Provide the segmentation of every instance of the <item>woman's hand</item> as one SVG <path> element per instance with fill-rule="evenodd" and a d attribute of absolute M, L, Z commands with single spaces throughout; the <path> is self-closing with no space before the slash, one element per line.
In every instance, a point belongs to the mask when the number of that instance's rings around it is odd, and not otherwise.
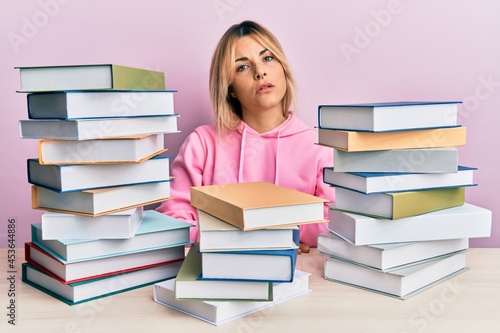
<path fill-rule="evenodd" d="M 298 254 L 305 253 L 309 253 L 310 251 L 310 247 L 307 245 L 303 243 L 300 243 L 299 246 L 298 250 Z"/>

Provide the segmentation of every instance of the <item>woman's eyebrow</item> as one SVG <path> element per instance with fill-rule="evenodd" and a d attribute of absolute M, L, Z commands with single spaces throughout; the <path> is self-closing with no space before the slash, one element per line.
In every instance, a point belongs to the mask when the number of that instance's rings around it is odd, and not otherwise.
<path fill-rule="evenodd" d="M 243 57 L 236 59 L 235 62 L 242 61 L 248 61 L 248 57 Z M 269 51 L 267 48 L 259 52 L 259 56 L 263 55 L 264 54 Z"/>

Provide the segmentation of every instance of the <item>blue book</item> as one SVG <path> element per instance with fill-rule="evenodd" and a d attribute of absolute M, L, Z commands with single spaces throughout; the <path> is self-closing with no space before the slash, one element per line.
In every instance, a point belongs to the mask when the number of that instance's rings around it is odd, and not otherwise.
<path fill-rule="evenodd" d="M 344 188 L 366 194 L 371 194 L 391 192 L 397 192 L 444 188 L 462 187 L 469 186 L 476 186 L 473 179 L 474 172 L 478 168 L 463 166 L 458 166 L 457 172 L 443 173 L 427 173 L 365 172 L 335 172 L 334 167 L 325 167 L 323 170 L 323 181 L 333 186 Z"/>
<path fill-rule="evenodd" d="M 329 105 L 319 105 L 318 110 L 318 128 L 339 130 L 378 132 L 422 129 L 454 127 L 459 126 L 457 122 L 458 118 L 458 105 L 462 102 L 454 101 L 444 101 L 440 102 L 425 101 L 421 102 L 399 102 Z"/>
<path fill-rule="evenodd" d="M 176 246 L 190 244 L 190 229 L 193 225 L 189 223 L 152 210 L 146 210 L 142 221 L 134 237 L 127 239 L 68 239 L 46 240 L 42 239 L 42 233 L 41 224 L 32 224 L 31 228 L 32 234 L 32 242 L 50 254 L 64 262 L 73 262 L 100 258 L 108 256 L 115 256 L 123 254 L 139 252 L 149 250 Z"/>
<path fill-rule="evenodd" d="M 296 262 L 298 253 L 298 249 L 273 250 L 228 251 L 222 252 L 201 252 L 202 270 L 200 279 L 224 280 L 247 281 L 286 282 L 293 281 Z M 297 229 L 293 236 L 294 241 L 298 246 L 299 242 L 299 233 Z"/>
<path fill-rule="evenodd" d="M 158 155 L 140 163 L 88 164 L 77 164 L 51 165 L 41 164 L 38 159 L 27 159 L 28 182 L 34 185 L 38 186 L 58 192 L 66 192 L 87 190 L 148 183 L 170 181 L 169 166 L 169 156 Z"/>

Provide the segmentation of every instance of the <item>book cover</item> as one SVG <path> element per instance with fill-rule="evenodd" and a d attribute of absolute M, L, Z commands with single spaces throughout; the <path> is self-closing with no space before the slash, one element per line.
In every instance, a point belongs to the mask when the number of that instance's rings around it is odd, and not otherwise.
<path fill-rule="evenodd" d="M 101 163 L 105 164 L 124 163 L 139 163 L 163 153 L 167 151 L 164 147 L 164 134 L 145 134 L 135 136 L 85 140 L 63 140 L 49 139 L 39 140 L 38 145 L 38 155 L 39 163 L 44 165 L 83 164 L 90 164 Z"/>
<path fill-rule="evenodd" d="M 356 246 L 390 243 L 449 239 L 470 238 L 489 237 L 491 233 L 492 212 L 488 209 L 473 205 L 466 202 L 464 205 L 415 216 L 403 218 L 396 220 L 382 219 L 351 213 L 342 212 L 335 209 L 329 209 L 329 219 L 328 228 L 332 232 Z"/>
<path fill-rule="evenodd" d="M 112 275 L 140 270 L 150 268 L 169 263 L 180 262 L 184 260 L 184 245 L 182 245 L 166 248 L 154 249 L 146 251 L 86 260 L 75 262 L 64 262 L 30 241 L 25 244 L 25 260 L 30 264 L 50 276 L 65 284 L 70 284 L 104 277 Z"/>
<path fill-rule="evenodd" d="M 295 225 L 305 223 L 316 223 L 324 220 L 324 204 L 327 200 L 292 189 L 266 182 L 250 182 L 246 183 L 239 183 L 190 187 L 191 205 L 214 216 L 243 230 L 261 229 L 286 225 Z"/>
<path fill-rule="evenodd" d="M 398 219 L 422 214 L 463 205 L 465 202 L 465 187 L 456 187 L 454 188 L 446 188 L 399 192 L 391 193 L 365 194 L 343 188 L 336 188 L 335 208 L 342 211 L 394 220 Z"/>
<path fill-rule="evenodd" d="M 395 172 L 399 173 L 403 172 L 410 173 L 454 173 L 458 172 L 458 149 L 454 147 L 446 148 L 426 148 L 404 149 L 397 149 L 374 151 L 346 152 L 338 149 L 334 149 L 334 172 Z"/>
<path fill-rule="evenodd" d="M 42 238 L 46 240 L 63 239 L 90 239 L 94 238 L 101 239 L 125 239 L 134 237 L 142 221 L 144 214 L 142 205 L 139 207 L 115 213 L 103 215 L 98 217 L 92 217 L 47 211 L 41 215 L 41 222 Z"/>
<path fill-rule="evenodd" d="M 318 144 L 348 152 L 401 149 L 426 148 L 434 148 L 462 146 L 466 144 L 466 127 L 457 127 L 400 131 L 382 132 L 370 132 L 350 131 L 323 129 L 318 129 Z"/>
<path fill-rule="evenodd" d="M 288 227 L 279 227 L 267 229 L 250 230 L 244 231 L 209 214 L 201 210 L 197 210 L 199 230 L 199 247 L 201 252 L 231 251 L 244 250 L 267 249 L 285 249 L 296 248 L 298 242 L 294 241 L 298 236 L 299 230 L 298 226 Z"/>
<path fill-rule="evenodd" d="M 377 103 L 354 104 L 334 105 L 320 105 L 318 108 L 318 124 L 320 128 L 356 131 L 369 131 L 374 132 L 408 130 L 433 128 L 450 127 L 457 126 L 458 106 L 461 102 L 454 101 L 444 102 L 429 102 L 399 102 Z"/>
<path fill-rule="evenodd" d="M 145 210 L 143 219 L 134 237 L 127 239 L 63 239 L 49 240 L 43 239 L 41 224 L 37 223 L 31 225 L 31 241 L 52 255 L 63 261 L 70 262 L 85 260 L 92 258 L 138 252 L 158 248 L 190 244 L 190 229 L 193 225 L 189 223 L 152 210 Z"/>
<path fill-rule="evenodd" d="M 57 192 L 64 192 L 79 191 L 149 183 L 171 181 L 169 167 L 170 165 L 169 156 L 160 155 L 139 163 L 99 164 L 82 164 L 46 165 L 40 164 L 39 159 L 27 159 L 28 183 L 41 187 Z"/>
<path fill-rule="evenodd" d="M 61 92 L 31 93 L 27 95 L 28 115 L 29 119 L 73 119 L 96 118 L 133 117 L 142 116 L 157 116 L 174 114 L 174 91 L 65 91 Z"/>
<path fill-rule="evenodd" d="M 294 281 L 289 283 L 273 283 L 273 301 L 266 302 L 216 301 L 183 300 L 179 301 L 175 300 L 175 279 L 172 279 L 154 284 L 154 301 L 181 313 L 217 326 L 224 324 L 253 313 L 305 294 L 309 291 L 309 273 L 298 270 L 294 274 Z"/>
<path fill-rule="evenodd" d="M 231 300 L 248 301 L 272 301 L 273 293 L 272 282 L 249 281 L 211 280 L 198 279 L 202 273 L 202 257 L 199 251 L 199 243 L 192 244 L 175 280 L 175 300 L 210 300 L 227 301 Z"/>
<path fill-rule="evenodd" d="M 156 182 L 107 188 L 78 191 L 68 192 L 58 192 L 36 186 L 32 186 L 32 208 L 37 209 L 94 217 L 126 210 L 140 206 L 143 206 L 164 201 L 170 199 L 170 182 L 164 181 L 162 182 Z"/>
<path fill-rule="evenodd" d="M 318 240 L 317 251 L 323 254 L 357 264 L 366 266 L 383 271 L 390 271 L 412 263 L 416 263 L 452 253 L 468 249 L 469 245 L 469 241 L 467 238 L 412 242 L 403 242 L 380 244 L 355 246 L 331 232 L 326 232 L 318 235 Z"/>
<path fill-rule="evenodd" d="M 111 275 L 100 278 L 67 284 L 62 283 L 56 279 L 46 274 L 29 263 L 26 262 L 22 264 L 22 281 L 27 284 L 69 305 L 74 305 L 108 296 L 146 286 L 154 284 L 165 280 L 174 278 L 181 266 L 181 262 L 169 263 L 162 265 L 135 271 L 119 274 Z"/>
<path fill-rule="evenodd" d="M 416 190 L 437 188 L 456 187 L 476 186 L 473 179 L 474 173 L 477 168 L 462 166 L 458 165 L 457 172 L 441 173 L 410 173 L 404 172 L 400 173 L 392 172 L 335 172 L 333 167 L 325 167 L 323 170 L 323 181 L 326 183 L 336 187 L 341 187 L 367 194 L 408 191 Z"/>
<path fill-rule="evenodd" d="M 466 253 L 463 251 L 458 253 L 413 265 L 409 265 L 399 269 L 388 272 L 382 272 L 363 266 L 332 258 L 326 258 L 324 266 L 324 275 L 325 279 L 346 284 L 390 296 L 402 299 L 407 299 L 432 286 L 437 283 L 463 272 L 467 269 L 466 264 Z"/>
<path fill-rule="evenodd" d="M 51 139 L 80 140 L 99 139 L 161 133 L 179 133 L 177 123 L 178 113 L 173 115 L 140 117 L 116 118 L 103 118 L 81 119 L 61 120 L 35 119 L 19 120 L 19 129 L 20 137 L 24 139 Z"/>
<path fill-rule="evenodd" d="M 115 90 L 136 90 L 140 91 L 149 90 L 165 90 L 165 76 L 163 72 L 142 68 L 133 67 L 114 64 L 78 64 L 76 65 L 29 66 L 19 66 L 14 68 L 19 69 L 20 77 L 20 92 L 66 91 L 69 90 L 106 90 L 110 89 Z"/>

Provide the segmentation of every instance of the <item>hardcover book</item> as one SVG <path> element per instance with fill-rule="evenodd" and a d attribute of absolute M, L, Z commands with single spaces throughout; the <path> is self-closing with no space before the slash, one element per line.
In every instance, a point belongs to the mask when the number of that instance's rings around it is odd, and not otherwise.
<path fill-rule="evenodd" d="M 467 269 L 466 264 L 466 253 L 463 251 L 458 253 L 417 264 L 407 266 L 388 272 L 382 272 L 363 266 L 332 258 L 325 259 L 324 274 L 325 279 L 376 292 L 402 299 L 407 299 L 431 286 L 463 272 Z"/>
<path fill-rule="evenodd" d="M 20 137 L 24 139 L 53 139 L 76 140 L 102 139 L 109 138 L 161 133 L 178 133 L 177 122 L 178 114 L 173 115 L 142 117 L 114 118 L 99 118 L 83 119 L 61 120 L 37 119 L 19 120 L 19 127 Z"/>
<path fill-rule="evenodd" d="M 165 76 L 163 72 L 140 68 L 111 64 L 86 64 L 84 65 L 27 66 L 15 68 L 19 69 L 21 86 L 20 92 L 56 91 L 79 90 L 99 90 L 103 89 L 120 90 L 165 90 Z"/>
<path fill-rule="evenodd" d="M 380 244 L 355 246 L 331 232 L 326 232 L 318 235 L 318 240 L 317 251 L 325 255 L 383 271 L 390 271 L 411 263 L 415 263 L 460 251 L 466 250 L 469 246 L 469 242 L 467 238 L 411 242 L 403 242 Z"/>
<path fill-rule="evenodd" d="M 323 178 L 324 182 L 333 186 L 346 188 L 366 194 L 409 191 L 416 190 L 437 188 L 456 187 L 475 186 L 473 179 L 475 168 L 462 166 L 458 166 L 457 172 L 441 173 L 424 173 L 368 172 L 335 172 L 333 167 L 325 167 L 323 170 Z"/>
<path fill-rule="evenodd" d="M 458 172 L 458 149 L 453 146 L 448 148 L 429 148 L 407 149 L 382 150 L 378 151 L 345 152 L 340 150 L 334 149 L 335 172 L 395 172 L 400 173 L 404 172 L 409 173 L 454 173 Z"/>
<path fill-rule="evenodd" d="M 377 103 L 332 105 L 320 105 L 318 108 L 318 123 L 320 128 L 336 129 L 354 131 L 368 131 L 375 132 L 419 129 L 449 127 L 457 126 L 458 105 L 462 102 L 451 101 L 447 102 L 433 102 L 399 102 Z"/>
<path fill-rule="evenodd" d="M 66 284 L 52 277 L 30 264 L 26 262 L 22 264 L 22 281 L 43 292 L 69 305 L 74 305 L 119 293 L 154 284 L 169 279 L 174 278 L 181 266 L 181 262 L 174 262 L 135 271 L 112 275 L 85 281 Z"/>
<path fill-rule="evenodd" d="M 154 301 L 165 306 L 184 314 L 209 323 L 216 326 L 221 325 L 253 313 L 305 294 L 309 291 L 309 279 L 310 273 L 297 270 L 294 274 L 295 277 L 292 283 L 273 283 L 273 301 L 266 302 L 258 301 L 254 302 L 238 301 L 209 301 L 187 300 L 175 300 L 175 278 L 154 284 Z"/>
<path fill-rule="evenodd" d="M 51 139 L 39 140 L 38 148 L 39 164 L 88 164 L 103 163 L 107 164 L 120 163 L 139 163 L 165 152 L 164 143 L 164 134 L 146 134 L 136 136 L 86 140 L 57 140 Z"/>
<path fill-rule="evenodd" d="M 28 178 L 28 182 L 34 185 L 46 188 L 58 192 L 66 192 L 88 190 L 103 188 L 159 182 L 170 181 L 169 166 L 169 156 L 159 155 L 139 163 L 96 164 L 53 165 L 44 165 L 40 164 L 38 159 L 28 159 L 27 164 Z"/>
<path fill-rule="evenodd" d="M 190 191 L 191 197 L 191 205 L 243 230 L 262 229 L 280 226 L 291 226 L 304 223 L 316 223 L 324 220 L 324 205 L 327 200 L 282 186 L 266 182 L 250 182 L 246 183 L 238 183 L 217 185 L 199 186 L 192 187 Z"/>
<path fill-rule="evenodd" d="M 466 144 L 466 127 L 458 127 L 399 131 L 383 132 L 371 132 L 349 131 L 325 129 L 318 129 L 318 143 L 325 146 L 349 152 L 400 149 L 427 148 L 434 148 L 462 146 Z"/>
<path fill-rule="evenodd" d="M 210 300 L 227 301 L 231 300 L 248 301 L 272 301 L 273 294 L 272 283 L 263 281 L 244 281 L 222 280 L 208 280 L 200 279 L 202 272 L 202 258 L 199 249 L 198 243 L 192 244 L 175 280 L 175 300 Z"/>
<path fill-rule="evenodd" d="M 233 251 L 238 250 L 271 249 L 286 249 L 297 248 L 297 242 L 293 241 L 298 237 L 299 230 L 298 226 L 288 227 L 279 227 L 267 229 L 250 230 L 244 231 L 209 214 L 198 209 L 197 211 L 199 230 L 199 247 L 201 252 Z"/>
<path fill-rule="evenodd" d="M 142 252 L 130 253 L 117 256 L 103 257 L 96 259 L 92 259 L 75 262 L 69 262 L 63 261 L 44 250 L 31 242 L 29 242 L 24 244 L 26 249 L 25 256 L 27 262 L 41 271 L 65 284 L 70 284 L 108 276 L 120 273 L 129 272 L 150 268 L 168 263 L 181 262 L 184 258 L 184 245 L 175 246 L 166 248 L 154 249 Z"/>
<path fill-rule="evenodd" d="M 41 216 L 41 221 L 42 239 L 48 240 L 53 239 L 90 239 L 94 238 L 101 239 L 125 239 L 134 237 L 144 217 L 143 206 L 115 213 L 108 214 L 96 217 L 91 217 L 79 215 L 46 211 Z"/>
<path fill-rule="evenodd" d="M 491 233 L 492 212 L 487 209 L 467 203 L 464 205 L 420 215 L 393 220 L 375 218 L 358 214 L 342 212 L 335 209 L 329 209 L 329 221 L 328 226 L 329 230 L 351 243 L 357 246 L 389 243 L 451 239 L 468 238 L 489 237 Z"/>
<path fill-rule="evenodd" d="M 343 188 L 336 188 L 335 208 L 339 210 L 358 214 L 390 219 L 396 219 L 423 214 L 435 211 L 463 205 L 465 202 L 465 187 L 450 188 L 430 189 L 424 190 L 389 193 L 369 194 L 365 194 Z"/>
<path fill-rule="evenodd" d="M 217 280 L 265 281 L 272 282 L 292 282 L 297 258 L 298 249 L 290 249 L 288 250 L 264 250 L 242 251 L 214 252 L 201 252 L 202 267 L 202 271 L 201 275 L 202 279 Z"/>
<path fill-rule="evenodd" d="M 38 209 L 94 217 L 104 215 L 164 201 L 170 199 L 170 182 L 164 181 L 162 182 L 157 182 L 98 189 L 68 192 L 58 192 L 36 186 L 32 186 L 32 205 L 34 209 Z"/>
<path fill-rule="evenodd" d="M 54 256 L 59 257 L 68 262 L 71 262 L 106 256 L 121 255 L 121 254 L 139 252 L 157 248 L 170 247 L 178 245 L 185 245 L 190 243 L 190 229 L 193 225 L 189 223 L 152 210 L 145 210 L 143 219 L 134 237 L 127 239 L 61 239 L 51 240 L 43 239 L 42 230 L 42 225 L 38 223 L 31 225 L 31 238 L 32 242 Z"/>
<path fill-rule="evenodd" d="M 96 118 L 132 117 L 145 116 L 158 116 L 174 114 L 174 91 L 72 91 L 66 91 L 62 92 L 54 92 L 27 94 L 28 112 L 29 119 L 73 119 Z"/>

